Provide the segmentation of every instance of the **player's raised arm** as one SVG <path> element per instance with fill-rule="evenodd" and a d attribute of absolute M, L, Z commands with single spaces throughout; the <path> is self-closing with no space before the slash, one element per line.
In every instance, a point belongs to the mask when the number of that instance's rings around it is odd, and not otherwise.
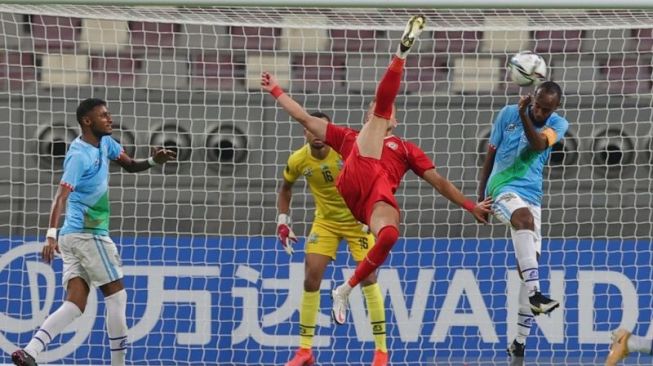
<path fill-rule="evenodd" d="M 176 159 L 176 155 L 175 151 L 159 147 L 154 149 L 152 155 L 147 159 L 137 160 L 132 158 L 123 151 L 115 161 L 118 164 L 125 170 L 132 173 L 144 171 L 155 166 L 164 164 L 165 163 Z"/>
<path fill-rule="evenodd" d="M 111 126 L 113 122 L 112 116 L 105 104 L 100 106 L 102 107 L 88 111 L 88 115 L 82 118 L 93 118 L 94 122 L 109 129 L 107 134 L 99 137 L 106 145 L 109 160 L 115 161 L 118 164 L 125 170 L 129 172 L 138 172 L 146 170 L 152 167 L 175 159 L 176 155 L 174 151 L 161 148 L 154 149 L 152 155 L 149 159 L 135 160 L 126 154 L 119 142 L 110 137 Z"/>
<path fill-rule="evenodd" d="M 280 106 L 294 119 L 300 123 L 310 132 L 316 137 L 322 140 L 326 139 L 326 133 L 328 122 L 321 118 L 312 116 L 299 104 L 286 94 L 284 92 L 273 75 L 265 71 L 261 76 L 261 84 L 262 88 L 276 98 Z"/>
<path fill-rule="evenodd" d="M 475 217 L 478 222 L 487 223 L 487 216 L 491 211 L 492 199 L 489 197 L 482 201 L 475 204 L 472 200 L 470 200 L 456 187 L 447 179 L 438 174 L 434 167 L 423 173 L 422 178 L 430 184 L 443 196 L 452 202 L 467 210 Z"/>
<path fill-rule="evenodd" d="M 523 125 L 524 131 L 530 146 L 533 150 L 538 151 L 542 151 L 549 147 L 548 140 L 545 134 L 538 132 L 535 128 L 528 111 L 528 108 L 531 103 L 532 99 L 531 95 L 527 95 L 525 96 L 521 96 L 518 106 L 519 106 L 519 114 Z M 551 110 L 551 112 L 556 109 L 555 108 Z"/>

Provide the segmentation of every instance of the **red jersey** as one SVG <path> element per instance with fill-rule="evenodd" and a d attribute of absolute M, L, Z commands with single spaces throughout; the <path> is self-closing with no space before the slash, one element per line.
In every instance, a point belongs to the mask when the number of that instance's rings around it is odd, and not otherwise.
<path fill-rule="evenodd" d="M 402 178 L 409 169 L 422 178 L 424 172 L 435 167 L 432 161 L 417 145 L 393 135 L 385 138 L 381 158 L 382 166 L 392 190 L 393 195 L 394 194 Z M 346 161 L 356 143 L 356 139 L 359 132 L 352 129 L 339 126 L 329 122 L 326 133 L 325 143 L 330 146 L 342 156 L 344 161 Z"/>

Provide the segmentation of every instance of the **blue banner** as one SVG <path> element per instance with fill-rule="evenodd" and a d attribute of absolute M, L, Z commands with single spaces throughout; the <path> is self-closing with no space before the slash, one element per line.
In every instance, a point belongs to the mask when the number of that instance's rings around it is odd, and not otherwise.
<path fill-rule="evenodd" d="M 127 359 L 130 364 L 179 364 L 242 365 L 284 364 L 298 345 L 298 315 L 304 272 L 301 242 L 291 259 L 272 237 L 168 237 L 115 238 L 121 253 L 128 296 L 127 316 L 131 342 Z M 388 262 L 380 269 L 379 280 L 386 303 L 388 343 L 392 365 L 479 364 L 506 360 L 505 348 L 516 332 L 519 281 L 509 240 L 440 239 L 406 239 L 397 243 Z M 527 359 L 548 360 L 590 360 L 584 364 L 600 363 L 607 353 L 610 331 L 621 326 L 641 335 L 651 335 L 652 304 L 651 241 L 601 240 L 550 240 L 543 243 L 541 275 L 543 290 L 563 303 L 551 316 L 539 316 L 527 344 Z M 0 363 L 10 363 L 9 353 L 26 344 L 43 320 L 60 305 L 65 294 L 61 286 L 62 263 L 58 258 L 52 266 L 39 262 L 42 243 L 16 238 L 0 238 L 0 346 L 4 352 Z M 351 294 L 348 324 L 336 327 L 330 320 L 330 288 L 346 279 L 355 267 L 344 246 L 335 263 L 327 270 L 322 286 L 321 306 L 314 350 L 319 365 L 368 365 L 373 357 L 374 345 L 363 296 L 358 289 Z M 92 291 L 85 313 L 39 356 L 39 362 L 58 364 L 110 364 L 110 358 L 101 293 Z"/>

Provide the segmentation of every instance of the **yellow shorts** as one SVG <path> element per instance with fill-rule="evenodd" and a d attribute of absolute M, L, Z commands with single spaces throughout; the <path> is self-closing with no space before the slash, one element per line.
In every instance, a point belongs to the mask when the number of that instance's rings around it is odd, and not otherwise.
<path fill-rule="evenodd" d="M 358 262 L 364 259 L 370 248 L 374 245 L 375 241 L 373 234 L 369 233 L 363 231 L 363 225 L 355 221 L 348 223 L 337 222 L 321 219 L 316 219 L 313 224 L 310 233 L 307 238 L 305 252 L 328 256 L 335 260 L 339 244 L 344 238 L 347 242 L 351 253 L 354 260 Z"/>

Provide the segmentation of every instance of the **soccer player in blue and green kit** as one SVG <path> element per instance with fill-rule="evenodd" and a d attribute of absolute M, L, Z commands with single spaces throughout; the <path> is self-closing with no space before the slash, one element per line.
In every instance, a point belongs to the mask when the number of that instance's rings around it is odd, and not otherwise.
<path fill-rule="evenodd" d="M 66 289 L 66 298 L 62 305 L 44 321 L 27 346 L 12 353 L 12 361 L 18 366 L 34 366 L 38 356 L 57 335 L 84 312 L 91 286 L 99 287 L 104 296 L 106 311 L 106 324 L 110 345 L 112 366 L 124 366 L 127 346 L 127 336 L 126 309 L 127 295 L 124 288 L 122 267 L 116 246 L 109 236 L 109 202 L 108 195 L 109 161 L 113 160 L 129 172 L 140 172 L 175 158 L 176 152 L 158 147 L 149 159 L 134 160 L 124 152 L 120 144 L 112 138 L 112 117 L 103 99 L 89 98 L 80 103 L 76 113 L 82 134 L 72 142 L 64 160 L 63 175 L 51 207 L 46 240 L 42 253 L 43 260 L 48 263 L 52 262 L 56 252 L 61 254 L 63 261 L 63 285 Z M 64 224 L 58 232 L 60 217 L 65 210 Z"/>
<path fill-rule="evenodd" d="M 493 209 L 495 217 L 510 227 L 521 283 L 519 298 L 518 335 L 509 346 L 508 351 L 511 357 L 511 365 L 523 365 L 524 345 L 535 315 L 548 314 L 560 305 L 558 301 L 548 298 L 540 292 L 538 262 L 541 251 L 541 206 L 543 178 L 543 169 L 548 160 L 553 145 L 562 140 L 568 128 L 568 120 L 554 112 L 560 105 L 562 91 L 559 85 L 551 81 L 546 81 L 537 87 L 533 96 L 522 96 L 518 104 L 505 106 L 499 113 L 492 128 L 487 155 L 480 174 L 478 198 L 480 202 L 487 197 L 494 197 Z"/>

